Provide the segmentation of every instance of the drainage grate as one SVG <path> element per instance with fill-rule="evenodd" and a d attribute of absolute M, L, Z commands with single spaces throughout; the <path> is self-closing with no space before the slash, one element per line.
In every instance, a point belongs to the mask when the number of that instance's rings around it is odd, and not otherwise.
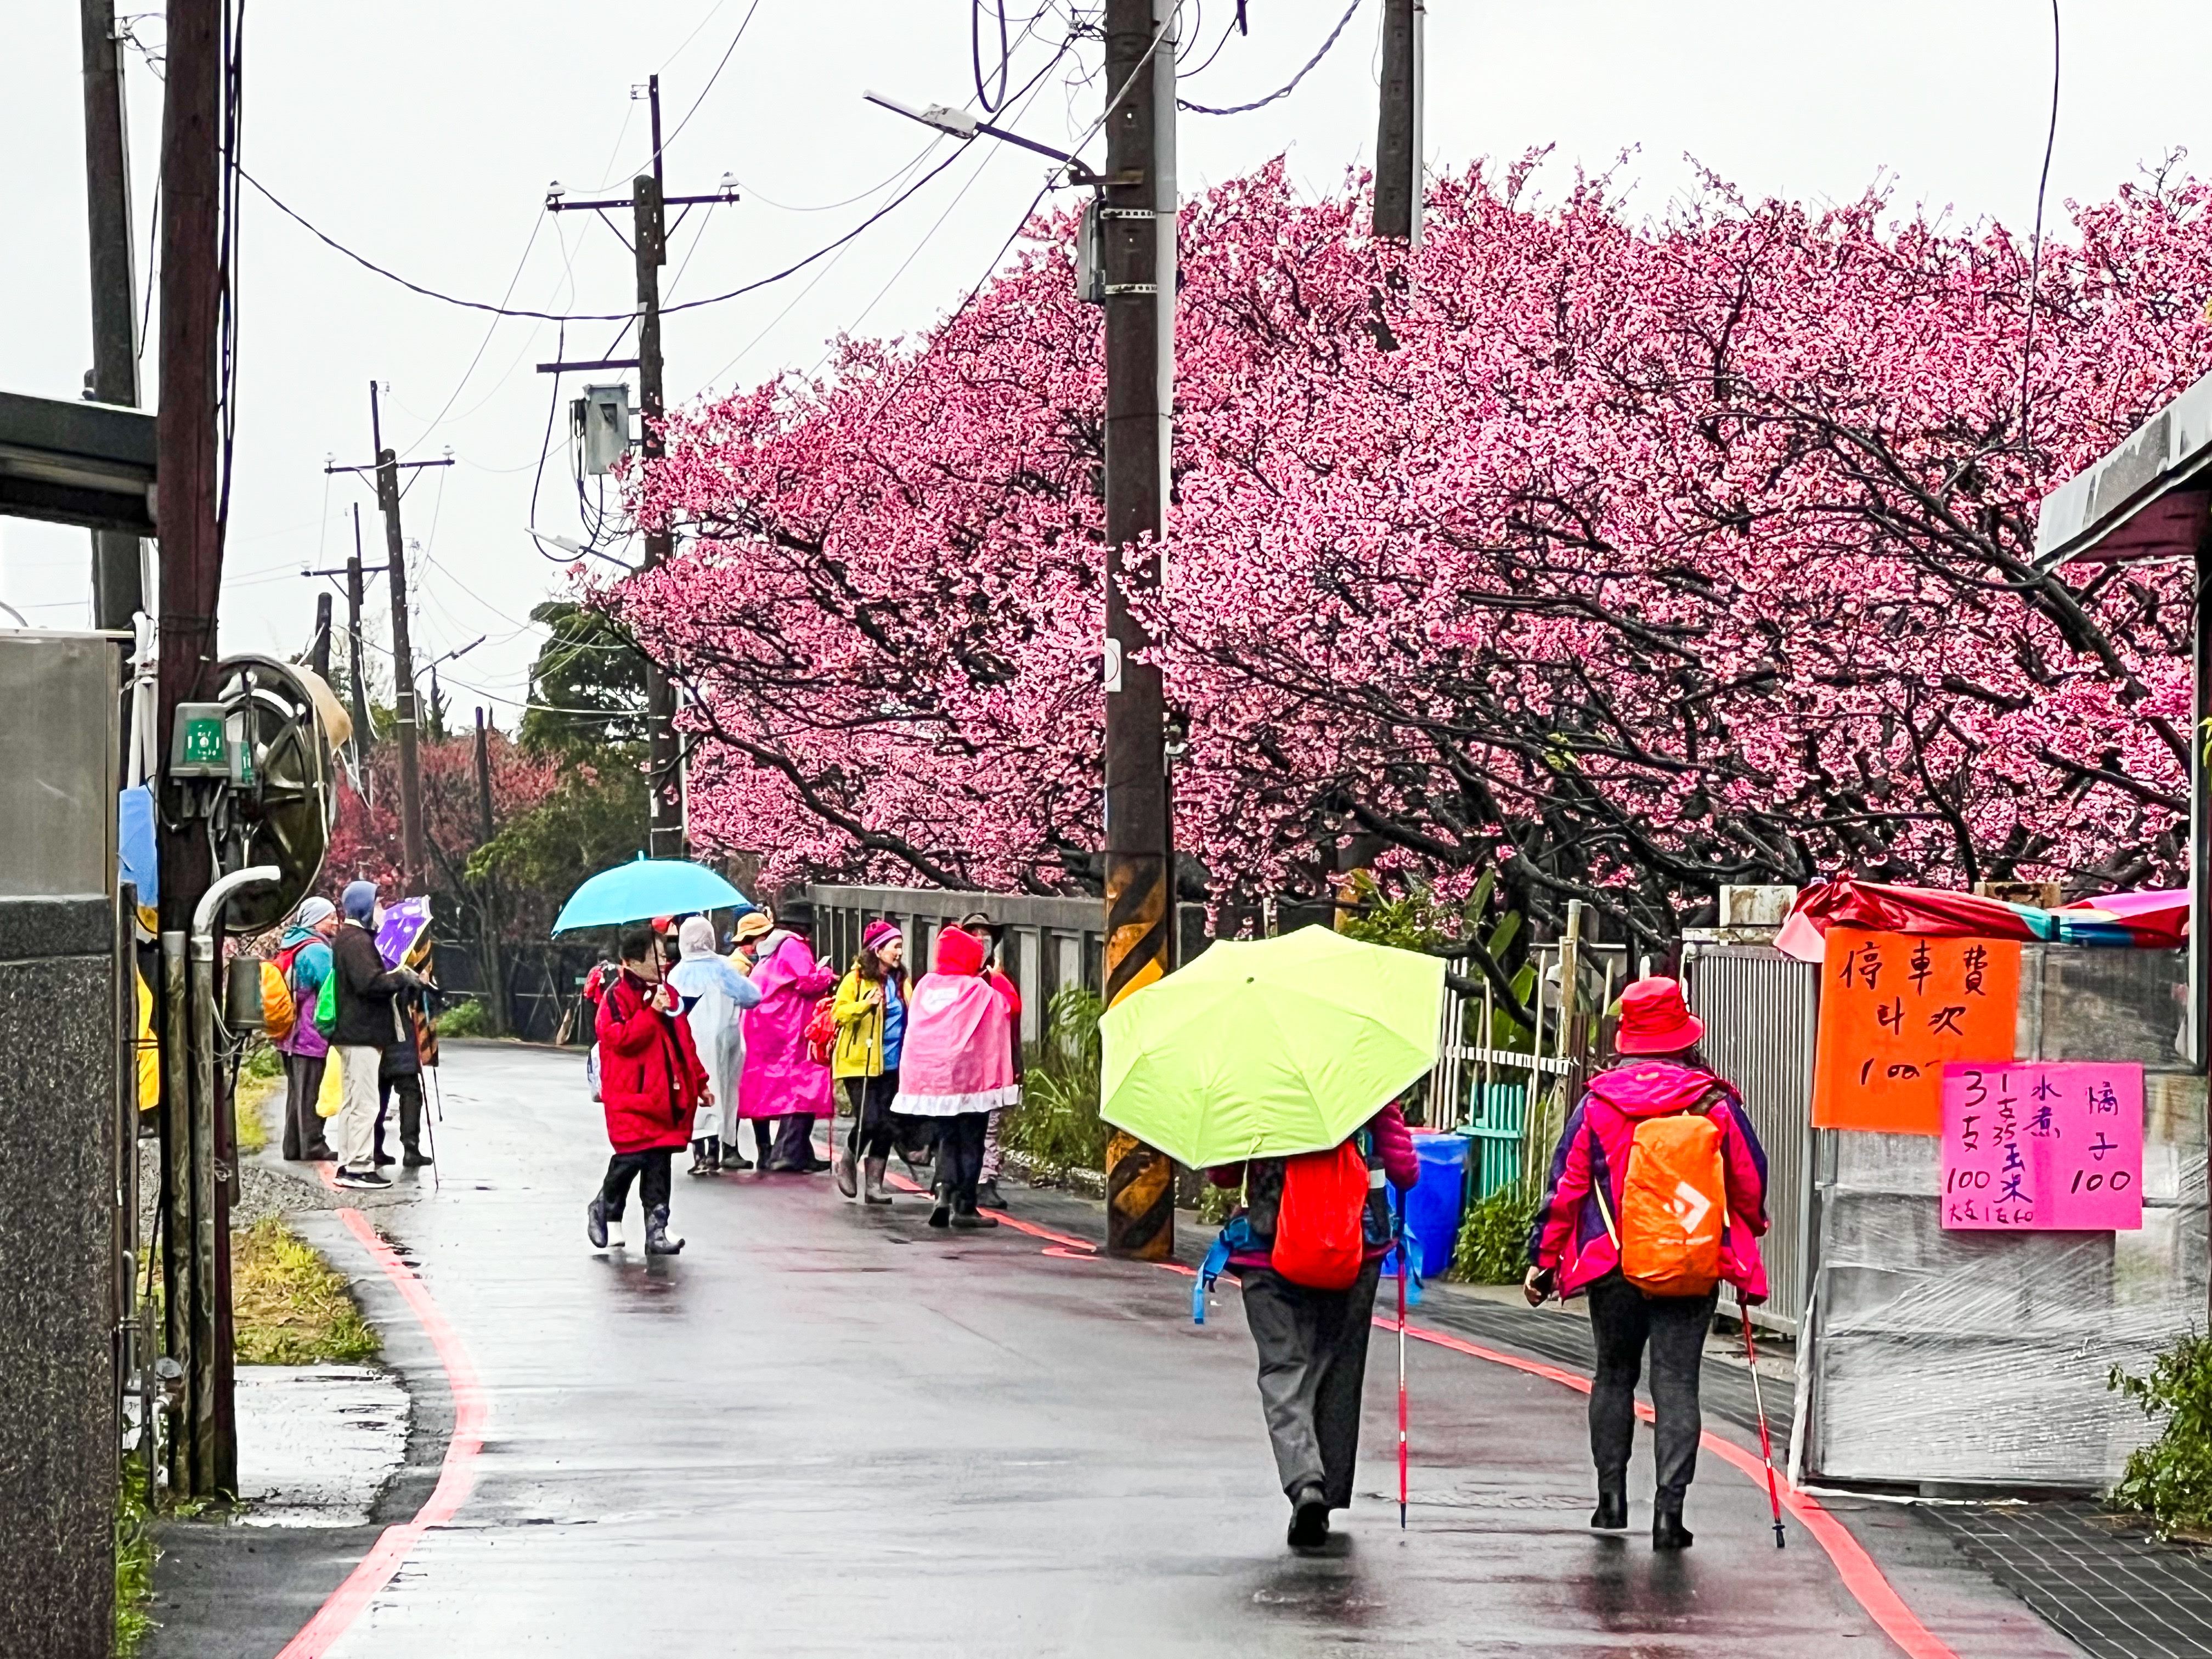
<path fill-rule="evenodd" d="M 2012 1505 L 1924 1506 L 1917 1513 L 1950 1534 L 1964 1550 L 2051 1625 L 2098 1659 L 2173 1659 L 2212 1654 L 2212 1559 L 2191 1546 L 2160 1542 L 2141 1528 L 2110 1516 L 2085 1499 Z"/>

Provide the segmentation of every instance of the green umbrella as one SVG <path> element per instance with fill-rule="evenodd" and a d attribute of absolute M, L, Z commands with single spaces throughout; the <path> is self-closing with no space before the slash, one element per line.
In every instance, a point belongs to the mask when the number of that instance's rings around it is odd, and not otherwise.
<path fill-rule="evenodd" d="M 1445 968 L 1439 957 L 1357 941 L 1316 925 L 1270 940 L 1218 940 L 1188 966 L 1124 998 L 1103 1017 L 1102 1118 L 1191 1167 L 1327 1149 L 1339 1144 L 1435 1064 Z"/>

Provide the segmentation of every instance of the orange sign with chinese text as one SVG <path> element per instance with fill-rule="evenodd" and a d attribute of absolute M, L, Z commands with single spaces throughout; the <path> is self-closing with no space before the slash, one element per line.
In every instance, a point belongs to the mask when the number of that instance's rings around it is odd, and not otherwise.
<path fill-rule="evenodd" d="M 1836 927 L 1826 933 L 1812 1117 L 1814 1127 L 1938 1135 L 1942 1131 L 1942 1068 L 1950 1061 L 2002 1061 L 2014 1059 L 2021 957 L 2017 941 L 1914 936 Z"/>

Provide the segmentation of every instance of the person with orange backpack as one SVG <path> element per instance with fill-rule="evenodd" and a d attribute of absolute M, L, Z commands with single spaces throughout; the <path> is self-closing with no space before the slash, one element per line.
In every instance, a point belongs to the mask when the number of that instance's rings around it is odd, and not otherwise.
<path fill-rule="evenodd" d="M 1613 1531 L 1628 1526 L 1627 1469 L 1634 1430 L 1635 1395 L 1649 1346 L 1656 1461 L 1653 1548 L 1676 1551 L 1693 1542 L 1681 1516 L 1701 1434 L 1698 1389 L 1704 1346 L 1722 1279 L 1735 1285 L 1746 1305 L 1765 1300 L 1768 1285 L 1757 1239 L 1766 1231 L 1766 1159 L 1735 1088 L 1708 1067 L 1695 1049 L 1704 1030 L 1675 979 L 1653 976 L 1631 984 L 1621 995 L 1615 1065 L 1595 1076 L 1564 1128 L 1531 1237 L 1527 1300 L 1588 1294 L 1597 1358 L 1589 1413 L 1599 1498 L 1590 1526 Z"/>
<path fill-rule="evenodd" d="M 1293 1549 L 1311 1550 L 1326 1542 L 1331 1510 L 1349 1509 L 1357 1458 L 1365 1361 L 1381 1261 L 1393 1237 L 1382 1185 L 1406 1192 L 1419 1182 L 1419 1164 L 1401 1109 L 1394 1100 L 1336 1148 L 1287 1158 L 1264 1158 L 1211 1168 L 1208 1177 L 1218 1188 L 1243 1188 L 1245 1200 L 1224 1232 L 1227 1268 L 1239 1277 L 1247 1320 L 1258 1352 L 1260 1394 L 1280 1481 L 1293 1510 L 1286 1540 Z"/>

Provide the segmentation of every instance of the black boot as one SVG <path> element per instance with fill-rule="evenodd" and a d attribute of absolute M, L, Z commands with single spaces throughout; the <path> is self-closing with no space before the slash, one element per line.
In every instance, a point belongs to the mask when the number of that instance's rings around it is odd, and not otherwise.
<path fill-rule="evenodd" d="M 604 1196 L 595 1196 L 587 1206 L 587 1239 L 594 1249 L 604 1250 L 609 1247 L 608 1218 Z"/>
<path fill-rule="evenodd" d="M 946 1229 L 950 1224 L 953 1206 L 953 1202 L 950 1182 L 940 1181 L 937 1185 L 933 1209 L 927 1219 L 927 1224 L 933 1229 Z"/>
<path fill-rule="evenodd" d="M 702 1176 L 714 1172 L 708 1154 L 709 1139 L 702 1137 L 694 1139 L 691 1145 L 692 1160 L 688 1173 L 694 1176 Z"/>
<path fill-rule="evenodd" d="M 1628 1502 L 1624 1485 L 1620 1486 L 1601 1485 L 1596 1507 L 1590 1518 L 1589 1525 L 1593 1529 L 1612 1531 L 1624 1530 L 1628 1525 Z"/>
<path fill-rule="evenodd" d="M 399 1126 L 403 1152 L 402 1163 L 404 1167 L 413 1169 L 428 1166 L 433 1160 L 421 1151 L 422 1127 L 423 1107 L 419 1097 L 411 1099 L 403 1096 L 400 1101 Z"/>
<path fill-rule="evenodd" d="M 669 1211 L 667 1206 L 659 1206 L 652 1210 L 647 1216 L 645 1244 L 646 1254 L 649 1255 L 672 1255 L 681 1252 L 684 1241 L 680 1238 L 672 1240 L 668 1236 Z"/>
<path fill-rule="evenodd" d="M 754 1166 L 752 1161 L 744 1157 L 738 1144 L 735 1142 L 725 1141 L 721 1146 L 718 1157 L 718 1169 L 732 1170 L 750 1170 Z"/>
<path fill-rule="evenodd" d="M 1310 1550 L 1324 1545 L 1329 1532 L 1329 1516 L 1325 1497 L 1318 1485 L 1303 1486 L 1291 1498 L 1293 1511 L 1285 1541 L 1294 1549 Z"/>
<path fill-rule="evenodd" d="M 1685 1549 L 1692 1546 L 1693 1535 L 1682 1522 L 1683 1494 L 1661 1492 L 1656 1498 L 1652 1541 L 1654 1550 L 1668 1551 Z"/>
<path fill-rule="evenodd" d="M 996 1218 L 982 1214 L 974 1204 L 963 1200 L 956 1205 L 950 1220 L 951 1227 L 957 1230 L 969 1231 L 995 1228 L 1000 1224 Z"/>

